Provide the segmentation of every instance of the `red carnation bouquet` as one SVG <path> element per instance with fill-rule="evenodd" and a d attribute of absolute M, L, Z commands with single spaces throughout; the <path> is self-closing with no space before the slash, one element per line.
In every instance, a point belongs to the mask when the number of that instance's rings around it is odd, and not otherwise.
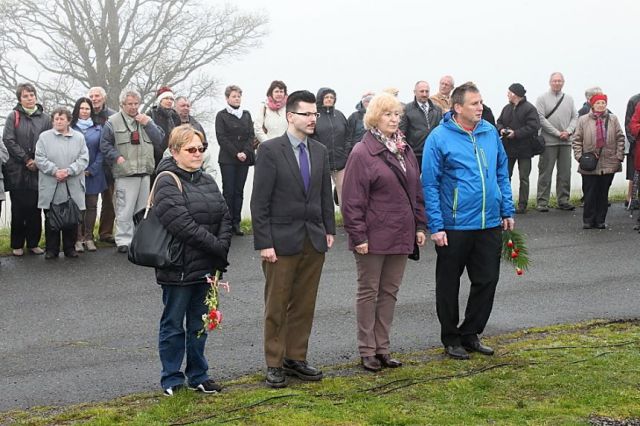
<path fill-rule="evenodd" d="M 530 263 L 524 237 L 522 234 L 514 230 L 509 231 L 503 231 L 502 236 L 503 243 L 502 250 L 502 259 L 510 263 L 515 267 L 515 271 L 517 275 L 523 275 L 524 271 L 528 269 Z"/>
<path fill-rule="evenodd" d="M 228 292 L 231 290 L 228 282 L 220 282 L 220 271 L 216 271 L 214 276 L 207 274 L 205 278 L 210 286 L 204 301 L 209 311 L 202 316 L 203 324 L 203 328 L 198 332 L 197 337 L 199 337 L 208 331 L 211 331 L 215 329 L 221 324 L 223 317 L 222 312 L 218 309 L 219 303 L 219 288 L 221 287 Z"/>

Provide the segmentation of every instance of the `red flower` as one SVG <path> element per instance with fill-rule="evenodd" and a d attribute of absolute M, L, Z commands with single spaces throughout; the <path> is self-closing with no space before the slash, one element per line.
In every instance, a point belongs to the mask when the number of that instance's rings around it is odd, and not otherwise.
<path fill-rule="evenodd" d="M 523 269 L 519 268 L 516 268 L 516 274 L 519 275 L 523 275 L 524 272 Z"/>
<path fill-rule="evenodd" d="M 514 250 L 513 252 L 512 250 L 511 256 L 512 258 L 516 258 L 518 257 L 518 253 Z"/>
<path fill-rule="evenodd" d="M 512 248 L 514 245 L 513 241 L 511 240 L 510 239 L 507 243 L 507 247 Z"/>

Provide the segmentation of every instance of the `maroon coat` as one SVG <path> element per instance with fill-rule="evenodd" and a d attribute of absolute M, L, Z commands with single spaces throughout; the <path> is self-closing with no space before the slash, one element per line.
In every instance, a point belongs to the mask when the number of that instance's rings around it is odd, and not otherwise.
<path fill-rule="evenodd" d="M 343 185 L 341 206 L 345 230 L 349 237 L 349 248 L 353 251 L 355 246 L 368 241 L 368 252 L 374 254 L 412 254 L 417 230 L 426 230 L 426 221 L 419 169 L 415 155 L 408 144 L 404 156 L 407 170 L 404 174 L 397 158 L 367 130 L 361 142 L 355 145 L 347 161 Z M 407 193 L 412 198 L 408 200 Z"/>

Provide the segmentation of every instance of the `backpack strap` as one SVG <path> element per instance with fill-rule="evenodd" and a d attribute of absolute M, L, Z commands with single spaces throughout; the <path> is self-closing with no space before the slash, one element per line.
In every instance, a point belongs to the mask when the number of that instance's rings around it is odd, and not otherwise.
<path fill-rule="evenodd" d="M 18 129 L 20 122 L 20 115 L 19 111 L 15 110 L 14 113 L 14 128 L 17 129 Z"/>

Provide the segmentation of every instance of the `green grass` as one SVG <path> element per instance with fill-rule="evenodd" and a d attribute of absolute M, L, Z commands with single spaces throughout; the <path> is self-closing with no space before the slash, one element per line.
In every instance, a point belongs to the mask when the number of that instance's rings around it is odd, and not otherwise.
<path fill-rule="evenodd" d="M 186 390 L 172 398 L 161 397 L 159 392 L 128 396 L 104 403 L 0 413 L 0 424 L 27 424 L 31 425 L 80 423 L 94 425 L 130 424 L 137 425 L 185 424 L 318 425 L 360 425 L 371 424 L 394 425 L 589 425 L 590 419 L 605 418 L 640 422 L 640 320 L 625 322 L 594 321 L 575 325 L 538 328 L 486 339 L 498 349 L 495 357 L 474 354 L 471 361 L 454 361 L 443 358 L 441 349 L 401 355 L 405 367 L 376 374 L 366 373 L 357 365 L 351 364 L 324 368 L 327 377 L 320 383 L 293 382 L 289 389 L 269 390 L 263 384 L 263 377 L 256 375 L 225 383 L 223 395 L 205 396 Z"/>

